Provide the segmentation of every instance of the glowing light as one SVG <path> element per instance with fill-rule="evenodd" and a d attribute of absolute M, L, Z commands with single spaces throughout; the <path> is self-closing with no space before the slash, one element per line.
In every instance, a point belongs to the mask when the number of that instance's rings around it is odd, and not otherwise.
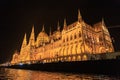
<path fill-rule="evenodd" d="M 24 63 L 19 63 L 20 66 L 24 65 L 22 64 Z"/>
<path fill-rule="evenodd" d="M 79 10 L 78 17 L 78 21 L 77 21 L 70 25 L 67 25 L 66 20 L 64 20 L 64 26 L 62 31 L 59 30 L 61 29 L 57 29 L 52 35 L 50 32 L 50 36 L 48 36 L 44 29 L 44 25 L 42 30 L 38 35 L 36 39 L 35 40 L 34 26 L 33 26 L 28 44 L 27 43 L 26 34 L 25 34 L 21 48 L 20 52 L 15 53 L 13 56 L 11 63 L 15 64 L 16 63 L 21 63 L 18 65 L 22 65 L 24 64 L 19 62 L 23 61 L 27 62 L 25 63 L 32 64 L 28 61 L 33 61 L 33 62 L 31 63 L 36 63 L 34 62 L 35 60 L 41 61 L 44 65 L 44 63 L 53 62 L 57 62 L 60 60 L 61 62 L 66 61 L 77 61 L 88 60 L 89 58 L 89 56 L 85 54 L 98 54 L 103 53 L 114 52 L 114 47 L 113 49 L 112 41 L 106 26 L 103 24 L 105 24 L 102 19 L 102 25 L 101 22 L 98 23 L 93 26 L 91 26 L 84 22 L 80 13 L 80 11 Z"/>

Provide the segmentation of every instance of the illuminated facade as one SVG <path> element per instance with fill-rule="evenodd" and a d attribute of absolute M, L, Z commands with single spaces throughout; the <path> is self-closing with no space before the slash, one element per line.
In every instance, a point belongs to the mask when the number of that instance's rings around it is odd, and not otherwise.
<path fill-rule="evenodd" d="M 112 54 L 110 53 L 115 51 L 114 50 L 109 32 L 105 24 L 103 18 L 102 21 L 97 23 L 92 26 L 85 23 L 81 15 L 79 10 L 78 13 L 78 20 L 75 22 L 67 26 L 66 19 L 64 19 L 64 23 L 62 31 L 60 29 L 59 23 L 58 21 L 57 29 L 55 32 L 51 32 L 51 29 L 49 35 L 45 32 L 44 25 L 42 30 L 38 35 L 36 39 L 36 41 L 35 42 L 34 27 L 33 25 L 32 30 L 30 38 L 28 43 L 27 44 L 26 34 L 25 34 L 21 48 L 20 52 L 16 52 L 13 56 L 11 63 L 15 63 L 23 61 L 41 60 L 44 60 L 44 62 L 62 61 L 69 61 L 84 60 L 88 60 L 90 55 L 95 54 L 102 54 L 107 53 Z"/>

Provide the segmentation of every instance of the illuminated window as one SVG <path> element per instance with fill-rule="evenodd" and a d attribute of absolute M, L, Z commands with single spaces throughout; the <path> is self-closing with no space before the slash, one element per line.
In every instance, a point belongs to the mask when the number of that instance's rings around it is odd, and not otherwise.
<path fill-rule="evenodd" d="M 68 40 L 68 36 L 66 39 L 66 43 Z"/>
<path fill-rule="evenodd" d="M 87 60 L 87 56 L 85 54 L 83 57 L 83 60 Z"/>

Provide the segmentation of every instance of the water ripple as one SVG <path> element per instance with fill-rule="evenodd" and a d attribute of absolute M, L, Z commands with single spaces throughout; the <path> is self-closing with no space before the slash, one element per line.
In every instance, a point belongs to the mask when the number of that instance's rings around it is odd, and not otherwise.
<path fill-rule="evenodd" d="M 115 76 L 111 75 L 104 75 L 90 74 L 80 74 L 66 73 L 51 72 L 41 71 L 36 71 L 28 70 L 14 69 L 8 69 L 3 68 L 1 69 L 0 70 L 0 80 L 120 80 L 120 79 L 119 75 Z"/>

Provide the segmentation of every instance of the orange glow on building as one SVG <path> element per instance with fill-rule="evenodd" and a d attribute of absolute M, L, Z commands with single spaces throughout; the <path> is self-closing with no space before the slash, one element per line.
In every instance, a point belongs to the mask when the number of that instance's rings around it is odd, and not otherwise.
<path fill-rule="evenodd" d="M 76 61 L 87 60 L 89 59 L 88 55 L 106 53 L 114 52 L 114 50 L 109 32 L 105 24 L 103 18 L 102 21 L 97 23 L 92 26 L 85 23 L 81 15 L 79 10 L 78 13 L 78 20 L 75 22 L 69 25 L 67 25 L 66 20 L 65 18 L 63 28 L 62 32 L 60 29 L 59 23 L 59 21 L 57 27 L 58 27 L 56 31 L 55 31 L 52 35 L 51 30 L 49 36 L 45 31 L 44 25 L 42 30 L 38 35 L 36 40 L 35 42 L 34 30 L 34 26 L 33 26 L 31 34 L 29 41 L 28 45 L 27 43 L 26 34 L 23 40 L 22 46 L 20 51 L 19 54 L 14 53 L 11 63 L 18 63 L 24 61 L 42 60 L 44 60 L 44 62 L 64 61 Z"/>

